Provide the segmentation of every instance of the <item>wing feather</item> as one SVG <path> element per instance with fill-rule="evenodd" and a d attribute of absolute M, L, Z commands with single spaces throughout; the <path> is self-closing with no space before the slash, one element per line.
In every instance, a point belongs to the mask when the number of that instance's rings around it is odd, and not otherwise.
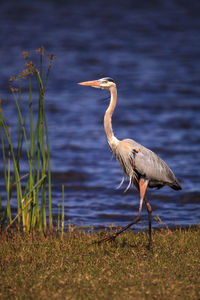
<path fill-rule="evenodd" d="M 115 156 L 119 161 L 122 168 L 126 174 L 130 177 L 134 176 L 138 173 L 141 177 L 142 176 L 146 177 L 149 181 L 151 186 L 154 182 L 157 187 L 160 183 L 161 185 L 166 184 L 174 184 L 180 187 L 178 181 L 172 171 L 162 159 L 156 154 L 152 151 L 134 141 L 134 140 L 127 139 L 120 142 L 117 146 Z"/>

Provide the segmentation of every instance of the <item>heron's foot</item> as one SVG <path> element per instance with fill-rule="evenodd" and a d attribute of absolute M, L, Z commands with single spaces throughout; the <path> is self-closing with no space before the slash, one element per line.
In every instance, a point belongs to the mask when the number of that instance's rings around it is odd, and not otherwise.
<path fill-rule="evenodd" d="M 109 242 L 114 241 L 117 236 L 117 234 L 114 234 L 114 235 L 106 237 L 94 243 L 101 244 L 103 242 Z"/>

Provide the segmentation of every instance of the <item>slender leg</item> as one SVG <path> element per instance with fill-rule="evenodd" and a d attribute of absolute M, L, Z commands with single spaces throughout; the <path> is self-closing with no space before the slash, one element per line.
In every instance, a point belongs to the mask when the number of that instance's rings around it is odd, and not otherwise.
<path fill-rule="evenodd" d="M 97 242 L 99 245 L 99 243 L 113 240 L 120 234 L 125 231 L 133 225 L 137 223 L 140 220 L 141 216 L 142 206 L 148 184 L 148 181 L 142 178 L 139 181 L 138 186 L 140 193 L 140 202 L 139 211 L 137 216 L 132 222 L 110 237 L 105 238 Z"/>
<path fill-rule="evenodd" d="M 152 242 L 152 234 L 151 227 L 152 229 L 151 225 L 151 223 L 152 215 L 151 217 L 152 210 L 151 206 L 148 201 L 146 195 L 145 197 L 145 202 L 148 213 L 149 223 L 149 249 L 151 248 Z"/>

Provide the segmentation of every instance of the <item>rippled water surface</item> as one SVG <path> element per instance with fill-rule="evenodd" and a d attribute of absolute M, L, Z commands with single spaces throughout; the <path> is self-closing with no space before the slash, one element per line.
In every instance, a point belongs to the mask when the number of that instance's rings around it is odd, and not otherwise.
<path fill-rule="evenodd" d="M 166 187 L 160 190 L 150 190 L 148 194 L 153 210 L 153 216 L 158 215 L 169 226 L 198 224 L 200 217 L 200 54 L 200 1 L 170 1 L 52 1 L 8 1 L 0 2 L 0 24 L 1 28 L 0 43 L 0 93 L 4 109 L 13 131 L 16 123 L 16 109 L 8 88 L 9 75 L 17 74 L 22 68 L 21 51 L 26 50 L 32 51 L 42 45 L 50 52 L 56 54 L 56 60 L 49 79 L 47 91 L 46 104 L 51 152 L 51 166 L 53 173 L 53 204 L 54 214 L 57 214 L 57 206 L 61 201 L 61 185 L 65 184 L 65 216 L 75 225 L 124 225 L 133 219 L 137 212 L 139 203 L 139 196 L 134 188 L 123 194 L 123 188 L 115 190 L 121 180 L 122 172 L 110 151 L 103 131 L 103 114 L 109 102 L 107 91 L 78 86 L 77 82 L 101 78 L 107 76 L 114 78 L 118 86 L 118 105 L 113 117 L 113 129 L 119 139 L 132 138 L 153 150 L 163 158 L 172 169 L 180 181 L 183 189 L 177 192 Z M 142 222 L 147 225 L 147 215 L 144 209 Z M 1 178 L 0 185 L 2 190 L 4 184 Z M 13 199 L 13 206 L 17 205 Z"/>

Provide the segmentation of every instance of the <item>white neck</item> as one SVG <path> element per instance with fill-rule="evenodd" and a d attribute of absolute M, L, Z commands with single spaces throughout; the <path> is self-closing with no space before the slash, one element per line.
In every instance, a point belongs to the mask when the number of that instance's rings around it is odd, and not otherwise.
<path fill-rule="evenodd" d="M 111 98 L 110 99 L 110 103 L 105 113 L 104 118 L 104 128 L 108 143 L 112 150 L 115 148 L 119 141 L 114 135 L 112 128 L 112 115 L 115 109 L 117 101 L 117 90 L 116 86 L 112 86 L 110 89 Z"/>

